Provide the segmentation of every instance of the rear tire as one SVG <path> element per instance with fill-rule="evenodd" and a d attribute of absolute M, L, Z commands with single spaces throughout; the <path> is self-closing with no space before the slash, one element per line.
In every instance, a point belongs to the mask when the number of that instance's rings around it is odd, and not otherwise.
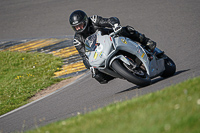
<path fill-rule="evenodd" d="M 120 62 L 122 61 L 117 59 L 113 61 L 111 65 L 112 67 L 117 73 L 130 82 L 135 84 L 139 86 L 146 86 L 151 84 L 151 80 L 147 73 L 143 71 L 142 71 L 144 75 L 142 76 L 144 77 L 140 77 L 135 74 L 126 68 L 123 64 L 123 63 Z"/>
<path fill-rule="evenodd" d="M 168 56 L 164 55 L 167 57 L 164 61 L 165 65 L 165 70 L 161 76 L 161 77 L 166 78 L 172 76 L 173 76 L 176 71 L 176 66 L 172 59 L 171 60 Z"/>

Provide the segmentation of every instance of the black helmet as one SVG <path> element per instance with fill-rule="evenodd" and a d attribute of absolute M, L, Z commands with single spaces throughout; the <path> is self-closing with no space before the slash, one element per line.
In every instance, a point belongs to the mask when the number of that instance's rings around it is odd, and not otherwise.
<path fill-rule="evenodd" d="M 86 28 L 88 24 L 88 18 L 85 12 L 84 12 L 80 10 L 77 10 L 73 12 L 70 16 L 69 21 L 74 31 L 78 33 L 83 32 Z"/>

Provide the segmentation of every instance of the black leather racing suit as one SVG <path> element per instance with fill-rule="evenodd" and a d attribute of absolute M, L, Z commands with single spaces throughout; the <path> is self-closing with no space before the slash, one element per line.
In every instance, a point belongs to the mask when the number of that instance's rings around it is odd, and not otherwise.
<path fill-rule="evenodd" d="M 106 18 L 100 17 L 102 16 L 93 15 L 93 16 L 88 18 L 89 20 L 88 25 L 85 30 L 81 33 L 76 33 L 74 37 L 73 43 L 83 60 L 83 62 L 86 68 L 88 69 L 91 67 L 85 54 L 85 45 L 84 43 L 86 38 L 92 34 L 98 29 L 110 28 L 112 29 L 115 23 L 120 24 L 120 23 L 119 19 L 115 17 Z M 135 41 L 137 41 L 141 43 L 142 45 L 146 45 L 148 41 L 154 42 L 147 38 L 146 39 L 145 35 L 140 33 L 130 26 L 125 26 L 127 27 L 123 27 L 120 33 L 120 35 L 127 37 Z M 111 77 L 98 71 L 94 72 L 96 73 L 94 78 L 101 83 L 105 83 L 111 79 L 113 78 Z"/>

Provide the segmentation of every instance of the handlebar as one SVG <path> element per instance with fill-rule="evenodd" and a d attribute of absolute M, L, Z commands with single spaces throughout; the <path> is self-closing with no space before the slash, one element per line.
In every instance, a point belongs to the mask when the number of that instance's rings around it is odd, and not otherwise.
<path fill-rule="evenodd" d="M 112 37 L 116 36 L 115 35 L 115 32 L 111 32 L 109 35 Z"/>
<path fill-rule="evenodd" d="M 109 34 L 111 37 L 115 37 L 122 29 L 116 31 L 114 31 Z"/>

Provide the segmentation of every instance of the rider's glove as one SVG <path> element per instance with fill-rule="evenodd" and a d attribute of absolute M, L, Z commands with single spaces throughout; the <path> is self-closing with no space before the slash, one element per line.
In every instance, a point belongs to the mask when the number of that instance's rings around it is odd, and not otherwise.
<path fill-rule="evenodd" d="M 149 40 L 146 45 L 151 51 L 155 51 L 154 50 L 156 47 L 156 42 L 155 42 L 151 40 Z"/>
<path fill-rule="evenodd" d="M 85 55 L 83 55 L 82 58 L 83 58 L 83 62 L 86 68 L 89 69 L 90 69 L 91 65 L 90 64 L 87 56 Z"/>
<path fill-rule="evenodd" d="M 114 23 L 113 29 L 115 33 L 118 33 L 122 28 L 122 26 L 121 25 L 116 23 L 115 25 Z"/>

